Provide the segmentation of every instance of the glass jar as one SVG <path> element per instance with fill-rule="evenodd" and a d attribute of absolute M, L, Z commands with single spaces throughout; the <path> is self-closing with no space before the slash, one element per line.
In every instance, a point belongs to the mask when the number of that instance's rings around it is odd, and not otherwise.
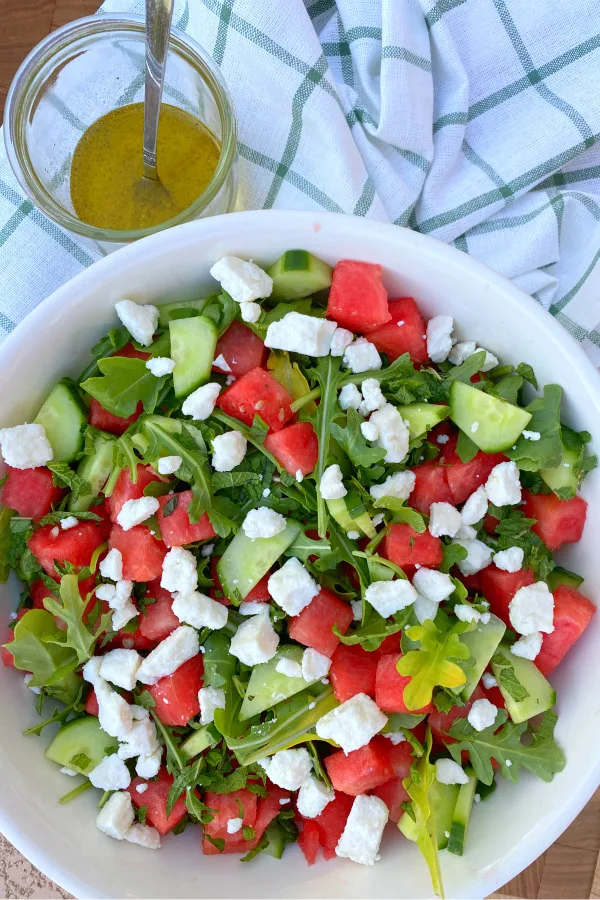
<path fill-rule="evenodd" d="M 87 224 L 77 217 L 71 201 L 70 174 L 73 152 L 84 131 L 95 121 L 115 108 L 143 101 L 145 66 L 144 17 L 126 14 L 99 14 L 77 20 L 53 32 L 30 53 L 15 75 L 6 102 L 4 135 L 8 159 L 24 192 L 43 213 L 65 229 L 76 234 L 103 255 L 137 239 L 187 221 L 230 211 L 234 206 L 237 187 L 237 129 L 230 96 L 220 71 L 203 49 L 180 30 L 173 28 L 167 61 L 163 101 L 186 111 L 200 120 L 213 132 L 222 147 L 213 179 L 193 204 L 176 216 L 158 225 L 143 229 L 127 231 L 100 228 Z"/>

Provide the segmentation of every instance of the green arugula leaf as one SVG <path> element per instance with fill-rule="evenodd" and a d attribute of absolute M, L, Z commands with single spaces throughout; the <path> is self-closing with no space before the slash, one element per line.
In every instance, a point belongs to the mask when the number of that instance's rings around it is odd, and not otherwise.
<path fill-rule="evenodd" d="M 461 462 L 466 463 L 470 462 L 477 454 L 479 449 L 475 443 L 463 431 L 459 431 L 456 447 L 456 452 Z"/>
<path fill-rule="evenodd" d="M 60 524 L 62 520 L 73 515 L 73 512 L 66 510 L 50 513 L 39 520 L 39 524 L 40 526 Z M 91 511 L 77 511 L 76 518 L 80 521 L 91 521 L 98 522 L 103 521 L 101 517 Z"/>
<path fill-rule="evenodd" d="M 208 297 L 205 305 L 202 310 L 202 316 L 212 319 L 216 326 L 220 336 L 229 327 L 236 317 L 238 310 L 238 305 L 226 291 L 212 294 Z"/>
<path fill-rule="evenodd" d="M 76 654 L 79 664 L 84 664 L 93 654 L 93 650 L 98 634 L 109 630 L 111 614 L 103 615 L 96 627 L 96 632 L 92 633 L 83 622 L 83 616 L 88 604 L 81 598 L 77 576 L 72 574 L 62 576 L 60 584 L 60 602 L 54 598 L 48 597 L 44 598 L 44 607 L 53 615 L 63 620 L 67 626 L 66 633 L 61 631 L 55 638 L 46 638 L 47 641 L 60 644 L 64 647 L 72 649 Z"/>
<path fill-rule="evenodd" d="M 342 635 L 335 624 L 333 630 L 343 644 L 350 645 L 360 644 L 366 651 L 371 652 L 378 649 L 383 641 L 389 636 L 400 632 L 405 626 L 411 617 L 410 607 L 393 615 L 392 621 L 384 618 L 371 607 L 366 612 L 366 616 L 363 622 L 353 631 Z"/>
<path fill-rule="evenodd" d="M 437 844 L 435 810 L 430 801 L 430 791 L 435 782 L 436 770 L 435 765 L 431 763 L 430 758 L 432 743 L 431 731 L 428 727 L 426 737 L 424 754 L 412 764 L 410 777 L 403 779 L 403 785 L 410 798 L 410 810 L 416 825 L 417 836 L 416 843 L 428 866 L 434 891 L 438 896 L 443 897 L 444 893 Z"/>
<path fill-rule="evenodd" d="M 446 631 L 442 631 L 430 620 L 426 620 L 423 625 L 411 626 L 406 632 L 410 640 L 418 642 L 420 646 L 418 650 L 411 650 L 400 659 L 397 665 L 399 674 L 412 677 L 404 691 L 404 701 L 408 710 L 419 710 L 431 703 L 434 687 L 439 686 L 449 688 L 457 688 L 466 683 L 466 675 L 457 661 L 466 660 L 470 656 L 468 648 L 459 640 L 459 635 L 469 628 L 466 623 L 458 622 Z"/>
<path fill-rule="evenodd" d="M 406 501 L 403 501 L 398 498 L 385 496 L 377 499 L 373 502 L 374 509 L 386 509 L 394 513 L 393 519 L 394 523 L 407 523 L 416 533 L 424 533 L 426 529 L 426 525 L 424 517 L 413 508 L 406 506 Z"/>
<path fill-rule="evenodd" d="M 485 784 L 491 784 L 494 776 L 491 759 L 496 760 L 504 777 L 513 782 L 518 782 L 521 768 L 525 768 L 541 779 L 548 782 L 565 767 L 565 756 L 554 740 L 554 730 L 557 718 L 553 711 L 546 711 L 537 727 L 527 722 L 515 724 L 507 720 L 507 710 L 499 709 L 494 724 L 485 730 L 478 732 L 473 729 L 466 718 L 457 719 L 450 729 L 450 735 L 456 739 L 456 743 L 449 744 L 447 748 L 456 761 L 460 763 L 462 751 L 466 751 L 478 779 Z M 530 743 L 523 743 L 522 738 L 527 733 Z"/>
<path fill-rule="evenodd" d="M 319 486 L 328 461 L 332 421 L 338 410 L 337 401 L 337 392 L 342 376 L 340 368 L 340 359 L 330 356 L 318 360 L 317 366 L 311 372 L 319 384 L 321 391 L 320 401 L 315 415 L 316 423 L 315 429 L 318 441 L 318 458 L 314 474 L 316 482 Z M 327 527 L 329 518 L 327 506 L 319 489 L 317 496 L 318 533 L 321 539 L 325 539 L 327 535 Z"/>
<path fill-rule="evenodd" d="M 13 656 L 15 668 L 32 673 L 33 677 L 29 683 L 33 687 L 42 687 L 58 684 L 76 669 L 78 665 L 77 655 L 73 649 L 64 645 L 61 641 L 65 634 L 57 627 L 53 617 L 48 611 L 34 609 L 29 611 L 17 623 L 14 629 L 12 642 L 5 645 Z"/>
<path fill-rule="evenodd" d="M 519 393 L 523 385 L 523 379 L 520 375 L 512 373 L 507 375 L 495 382 L 489 381 L 484 388 L 485 391 L 512 405 L 518 405 Z"/>
<path fill-rule="evenodd" d="M 204 643 L 204 649 L 203 660 L 204 668 L 203 683 L 205 687 L 224 688 L 229 685 L 236 670 L 236 659 L 229 654 L 230 639 L 222 630 L 211 633 Z"/>
<path fill-rule="evenodd" d="M 497 676 L 499 686 L 511 696 L 514 701 L 519 702 L 525 699 L 530 695 L 516 676 L 513 665 L 507 652 L 500 646 L 493 655 L 492 661 L 497 667 Z"/>
<path fill-rule="evenodd" d="M 137 808 L 136 815 L 137 815 L 137 819 L 141 824 L 145 825 L 146 821 L 147 811 L 148 809 L 146 805 L 144 805 Z"/>
<path fill-rule="evenodd" d="M 303 562 L 307 562 L 310 556 L 327 557 L 332 554 L 332 550 L 330 542 L 323 540 L 315 540 L 308 537 L 303 531 L 296 540 L 289 546 L 285 552 L 285 556 L 294 556 Z"/>
<path fill-rule="evenodd" d="M 82 678 L 72 673 L 56 687 L 60 687 L 72 685 L 77 687 L 75 695 L 67 702 L 67 696 L 60 696 L 57 698 L 68 705 L 57 706 L 49 717 L 24 731 L 25 736 L 32 734 L 40 735 L 44 728 L 59 721 L 63 725 L 71 715 L 83 712 L 85 708 L 85 703 L 83 696 L 85 685 Z"/>
<path fill-rule="evenodd" d="M 356 410 L 351 408 L 347 410 L 346 425 L 342 427 L 334 422 L 329 425 L 331 435 L 337 442 L 354 465 L 367 468 L 382 461 L 387 453 L 383 448 L 369 445 L 363 436 L 360 427 L 363 420 Z"/>
<path fill-rule="evenodd" d="M 262 482 L 262 478 L 257 472 L 247 471 L 233 471 L 229 472 L 214 472 L 212 476 L 212 483 L 213 491 L 236 488 L 249 483 L 257 484 Z"/>
<path fill-rule="evenodd" d="M 10 551 L 12 543 L 12 533 L 10 527 L 10 522 L 14 514 L 12 510 L 0 506 L 0 583 L 5 583 L 8 577 L 9 571 L 11 564 L 9 558 Z"/>
<path fill-rule="evenodd" d="M 461 365 L 451 367 L 444 375 L 443 384 L 447 394 L 448 394 L 451 383 L 456 380 L 465 383 L 470 383 L 472 376 L 480 372 L 485 361 L 486 355 L 486 350 L 480 350 L 468 357 Z"/>
<path fill-rule="evenodd" d="M 466 558 L 467 554 L 467 550 L 461 545 L 456 543 L 443 544 L 442 550 L 443 552 L 443 560 L 439 568 L 443 573 L 448 573 L 456 563 Z"/>
<path fill-rule="evenodd" d="M 538 384 L 533 368 L 528 364 L 524 363 L 517 364 L 516 371 L 518 375 L 519 375 L 526 381 L 533 386 L 533 388 L 537 390 Z"/>
<path fill-rule="evenodd" d="M 93 397 L 108 411 L 120 417 L 128 417 L 135 413 L 138 403 L 142 402 L 144 409 L 147 413 L 153 412 L 156 406 L 159 394 L 166 380 L 166 376 L 157 379 L 147 368 L 144 360 L 122 357 L 111 357 L 99 360 L 98 365 L 101 376 L 86 379 L 80 387 Z"/>
<path fill-rule="evenodd" d="M 550 468 L 558 465 L 562 456 L 562 450 L 560 412 L 562 392 L 562 388 L 557 385 L 545 385 L 543 397 L 539 397 L 534 400 L 525 408 L 532 416 L 526 430 L 540 433 L 540 439 L 536 441 L 529 440 L 521 435 L 517 441 L 514 449 L 506 450 L 506 455 L 511 459 L 517 462 L 519 468 L 528 471 L 537 471 L 541 468 Z"/>

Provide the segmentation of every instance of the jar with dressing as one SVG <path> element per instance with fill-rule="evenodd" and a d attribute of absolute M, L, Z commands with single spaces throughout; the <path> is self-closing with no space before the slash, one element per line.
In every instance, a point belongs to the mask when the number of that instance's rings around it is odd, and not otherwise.
<path fill-rule="evenodd" d="M 159 176 L 167 188 L 164 197 L 144 203 L 132 188 L 142 171 L 142 141 L 144 77 L 144 18 L 126 14 L 92 16 L 78 20 L 52 33 L 33 50 L 17 72 L 7 98 L 4 133 L 9 161 L 24 192 L 46 215 L 103 254 L 149 234 L 194 219 L 230 211 L 235 204 L 237 185 L 236 125 L 229 94 L 219 70 L 205 52 L 184 33 L 173 27 L 168 54 L 157 153 Z"/>

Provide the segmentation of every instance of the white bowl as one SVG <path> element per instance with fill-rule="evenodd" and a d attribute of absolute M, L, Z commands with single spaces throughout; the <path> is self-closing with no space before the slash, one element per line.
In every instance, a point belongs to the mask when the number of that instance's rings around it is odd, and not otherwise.
<path fill-rule="evenodd" d="M 30 420 L 53 381 L 66 374 L 76 375 L 86 363 L 90 346 L 115 322 L 114 303 L 124 297 L 153 302 L 197 296 L 214 287 L 208 274 L 211 263 L 227 252 L 269 264 L 288 248 L 303 247 L 331 263 L 346 257 L 381 263 L 390 296 L 413 294 L 426 314 L 449 313 L 455 317 L 460 337 L 477 340 L 506 361 L 532 363 L 541 383 L 558 382 L 565 390 L 565 418 L 572 427 L 592 431 L 596 448 L 600 448 L 600 379 L 581 349 L 543 309 L 507 281 L 466 255 L 432 239 L 397 227 L 328 213 L 266 211 L 232 214 L 184 225 L 143 240 L 102 260 L 53 294 L 14 331 L 0 349 L 0 424 L 7 426 Z M 108 839 L 94 827 L 96 792 L 86 793 L 67 806 L 59 806 L 56 799 L 69 789 L 68 781 L 43 755 L 46 737 L 24 737 L 21 732 L 37 719 L 20 673 L 4 669 L 0 678 L 0 706 L 3 716 L 0 756 L 0 829 L 36 866 L 77 897 L 194 898 L 253 898 L 344 897 L 414 898 L 432 896 L 427 869 L 416 849 L 389 828 L 380 862 L 372 869 L 337 860 L 307 867 L 297 846 L 286 852 L 283 863 L 262 856 L 248 866 L 231 857 L 203 857 L 197 828 L 164 840 L 162 852 L 154 853 Z M 597 659 L 600 646 L 600 619 L 597 615 L 576 648 L 552 678 L 558 691 L 558 739 L 567 754 L 567 766 L 549 785 L 525 774 L 517 787 L 501 780 L 495 795 L 474 810 L 466 854 L 461 858 L 441 853 L 448 897 L 481 898 L 497 889 L 540 855 L 577 815 L 600 782 L 600 695 Z M 585 592 L 595 600 L 600 582 L 600 477 L 594 472 L 582 491 L 590 504 L 583 540 L 563 556 L 569 565 L 586 576 Z M 19 596 L 15 582 L 0 589 L 0 620 L 6 621 Z"/>

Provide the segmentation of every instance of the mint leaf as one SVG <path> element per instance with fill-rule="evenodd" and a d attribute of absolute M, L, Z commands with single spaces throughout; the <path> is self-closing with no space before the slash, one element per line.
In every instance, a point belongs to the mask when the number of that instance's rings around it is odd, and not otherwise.
<path fill-rule="evenodd" d="M 86 379 L 81 385 L 82 389 L 97 400 L 108 411 L 120 417 L 129 417 L 136 411 L 138 403 L 142 403 L 145 411 L 150 414 L 155 409 L 160 391 L 166 380 L 166 376 L 157 379 L 147 368 L 144 360 L 121 357 L 110 357 L 99 360 L 98 365 L 101 376 Z"/>
<path fill-rule="evenodd" d="M 257 472 L 247 471 L 233 471 L 229 472 L 214 472 L 212 476 L 212 486 L 214 491 L 236 488 L 251 483 L 256 484 L 262 482 L 262 478 Z"/>
<path fill-rule="evenodd" d="M 557 385 L 545 385 L 543 397 L 539 397 L 534 400 L 525 408 L 532 416 L 526 430 L 540 433 L 540 440 L 533 441 L 521 436 L 517 441 L 514 449 L 506 450 L 506 455 L 517 463 L 520 469 L 527 471 L 536 471 L 542 468 L 551 468 L 558 465 L 562 456 L 562 449 L 560 415 L 562 388 Z"/>
<path fill-rule="evenodd" d="M 72 492 L 74 500 L 81 496 L 91 492 L 91 488 L 89 483 L 74 471 L 70 467 L 67 463 L 61 462 L 49 462 L 46 467 L 53 473 L 53 481 L 56 486 L 67 489 Z"/>
<path fill-rule="evenodd" d="M 384 459 L 386 452 L 383 448 L 369 445 L 363 436 L 360 427 L 364 420 L 355 409 L 350 408 L 347 412 L 346 424 L 344 428 L 333 422 L 329 426 L 331 435 L 336 441 L 354 465 L 367 468 L 380 462 Z"/>
<path fill-rule="evenodd" d="M 10 549 L 12 544 L 12 533 L 10 527 L 10 522 L 14 512 L 6 508 L 0 508 L 0 583 L 6 582 L 11 564 L 9 558 Z"/>
<path fill-rule="evenodd" d="M 517 364 L 516 371 L 518 375 L 519 375 L 526 381 L 533 386 L 533 388 L 537 390 L 538 384 L 533 368 L 528 364 L 524 363 Z"/>

